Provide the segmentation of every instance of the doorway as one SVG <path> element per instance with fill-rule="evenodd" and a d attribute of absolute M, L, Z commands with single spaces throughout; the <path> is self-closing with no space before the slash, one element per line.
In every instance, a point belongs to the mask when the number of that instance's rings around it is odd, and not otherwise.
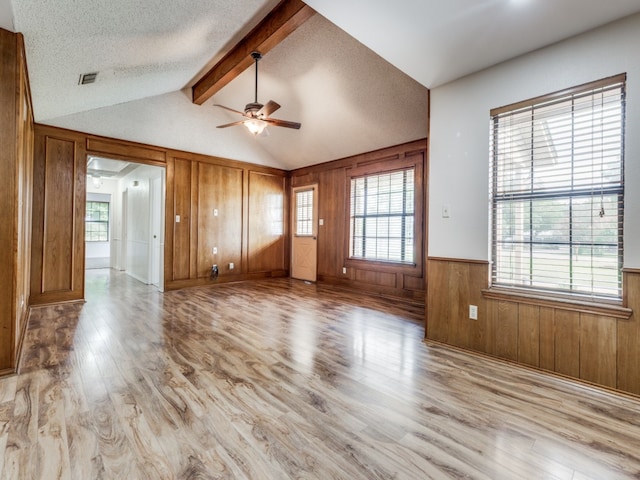
<path fill-rule="evenodd" d="M 108 225 L 103 225 L 101 240 L 107 243 L 108 258 L 101 267 L 123 271 L 128 275 L 145 284 L 153 285 L 162 292 L 164 285 L 163 279 L 165 190 L 165 168 L 163 167 L 89 155 L 87 169 L 87 200 L 97 194 L 109 198 L 107 215 Z M 87 215 L 85 226 L 85 243 L 87 255 L 85 259 L 85 267 L 90 269 L 93 262 L 87 254 L 94 249 L 92 244 L 95 234 L 89 233 L 96 226 L 91 226 Z"/>
<path fill-rule="evenodd" d="M 314 282 L 317 278 L 317 231 L 318 227 L 317 184 L 293 188 L 292 215 L 293 224 L 292 229 L 292 245 L 291 278 Z"/>

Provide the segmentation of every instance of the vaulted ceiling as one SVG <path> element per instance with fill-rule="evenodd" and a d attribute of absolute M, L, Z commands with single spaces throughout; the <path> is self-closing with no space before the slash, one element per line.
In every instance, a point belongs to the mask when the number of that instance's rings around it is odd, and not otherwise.
<path fill-rule="evenodd" d="M 427 89 L 639 11 L 639 0 L 559 0 L 541 2 L 534 0 L 376 0 L 307 0 L 307 4 L 318 12 L 260 60 L 259 99 L 263 104 L 271 98 L 283 106 L 272 116 L 303 123 L 300 131 L 269 126 L 269 136 L 253 138 L 242 126 L 216 130 L 216 125 L 237 121 L 235 114 L 213 106 L 216 102 L 241 111 L 254 97 L 254 72 L 251 66 L 202 105 L 192 104 L 190 87 L 280 2 L 276 0 L 99 0 L 79 2 L 72 0 L 0 0 L 0 26 L 24 33 L 36 121 L 67 128 L 166 147 L 291 169 L 426 137 L 427 133 Z M 80 74 L 99 71 L 96 84 L 77 85 Z"/>

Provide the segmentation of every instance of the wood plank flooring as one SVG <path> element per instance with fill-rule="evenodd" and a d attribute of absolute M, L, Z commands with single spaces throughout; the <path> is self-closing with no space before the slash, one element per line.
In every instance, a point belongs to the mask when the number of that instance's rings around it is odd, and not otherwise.
<path fill-rule="evenodd" d="M 94 269 L 87 272 L 87 304 L 38 308 L 31 316 L 19 375 L 0 379 L 0 478 L 5 479 L 441 479 L 609 479 L 640 478 L 640 401 L 422 341 L 424 333 L 419 307 L 285 279 L 277 279 L 190 289 L 162 294 L 118 272 Z"/>

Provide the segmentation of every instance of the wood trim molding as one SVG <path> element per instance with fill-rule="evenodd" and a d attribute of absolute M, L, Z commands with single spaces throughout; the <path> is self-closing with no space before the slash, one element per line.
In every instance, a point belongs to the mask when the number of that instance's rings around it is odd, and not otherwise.
<path fill-rule="evenodd" d="M 393 158 L 408 157 L 425 151 L 425 162 L 427 158 L 427 138 L 417 140 L 356 155 L 308 166 L 293 170 L 290 173 L 292 177 L 301 177 L 308 174 L 342 168 L 349 168 L 355 165 L 359 166 L 368 164 L 386 158 Z"/>
<path fill-rule="evenodd" d="M 623 268 L 622 271 L 623 273 L 636 274 L 640 274 L 640 268 Z"/>
<path fill-rule="evenodd" d="M 252 51 L 258 51 L 264 55 L 281 42 L 316 13 L 313 9 L 300 0 L 283 0 L 252 30 L 231 49 L 222 59 L 200 78 L 192 88 L 192 102 L 201 105 L 253 64 Z"/>
<path fill-rule="evenodd" d="M 526 292 L 517 292 L 512 290 L 496 288 L 482 289 L 482 296 L 489 299 L 554 308 L 555 309 L 612 317 L 622 319 L 629 319 L 633 313 L 632 309 L 625 307 L 620 303 L 611 303 L 581 300 L 551 296 L 539 295 Z"/>
<path fill-rule="evenodd" d="M 116 141 L 102 138 L 88 137 L 86 140 L 86 150 L 91 153 L 95 152 L 99 153 L 120 159 L 125 159 L 146 160 L 151 161 L 158 165 L 164 166 L 166 162 L 166 155 L 165 150 L 138 144 L 126 141 Z"/>
<path fill-rule="evenodd" d="M 484 260 L 480 260 L 464 259 L 456 258 L 436 257 L 432 257 L 431 256 L 427 257 L 427 261 L 437 261 L 450 262 L 459 263 L 476 264 L 487 265 L 491 262 Z"/>

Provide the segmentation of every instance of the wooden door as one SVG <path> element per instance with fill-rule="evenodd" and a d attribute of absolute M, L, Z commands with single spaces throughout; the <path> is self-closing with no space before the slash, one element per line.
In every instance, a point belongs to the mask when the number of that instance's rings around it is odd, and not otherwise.
<path fill-rule="evenodd" d="M 315 282 L 317 275 L 317 214 L 318 210 L 317 203 L 317 185 L 293 188 L 292 215 L 293 222 L 292 229 L 292 253 L 291 278 Z"/>

